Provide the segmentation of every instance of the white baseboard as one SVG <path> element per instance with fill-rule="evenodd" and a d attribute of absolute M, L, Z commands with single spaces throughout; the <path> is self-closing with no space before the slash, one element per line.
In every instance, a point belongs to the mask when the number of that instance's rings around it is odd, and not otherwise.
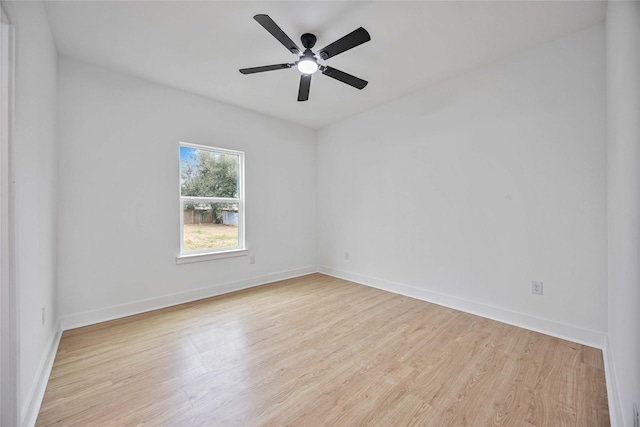
<path fill-rule="evenodd" d="M 64 331 L 133 315 L 168 307 L 197 300 L 220 295 L 277 281 L 288 279 L 317 272 L 317 265 L 284 271 L 237 281 L 218 284 L 209 287 L 192 290 L 134 302 L 61 317 L 61 329 Z"/>
<path fill-rule="evenodd" d="M 453 296 L 442 294 L 411 286 L 324 266 L 319 266 L 318 272 L 383 290 L 407 296 L 494 320 L 520 327 L 537 332 L 600 349 L 604 347 L 605 333 L 586 329 L 501 308 L 487 305 Z"/>
<path fill-rule="evenodd" d="M 603 353 L 605 372 L 610 420 L 611 427 L 622 426 L 623 419 L 620 404 L 617 377 L 613 362 L 612 351 L 608 338 L 609 337 L 605 337 L 605 344 L 603 349 Z"/>
<path fill-rule="evenodd" d="M 41 360 L 34 380 L 25 401 L 22 405 L 21 416 L 21 425 L 24 427 L 32 427 L 35 425 L 40 408 L 46 389 L 60 341 L 62 333 L 60 326 L 60 321 L 58 321 L 49 340 L 48 344 Z"/>

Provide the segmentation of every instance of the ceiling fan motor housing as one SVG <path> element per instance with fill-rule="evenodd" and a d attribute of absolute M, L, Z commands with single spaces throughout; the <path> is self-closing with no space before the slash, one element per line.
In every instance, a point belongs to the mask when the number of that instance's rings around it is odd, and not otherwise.
<path fill-rule="evenodd" d="M 302 44 L 305 49 L 312 49 L 316 43 L 317 39 L 315 35 L 310 33 L 306 33 L 302 34 L 301 39 Z"/>

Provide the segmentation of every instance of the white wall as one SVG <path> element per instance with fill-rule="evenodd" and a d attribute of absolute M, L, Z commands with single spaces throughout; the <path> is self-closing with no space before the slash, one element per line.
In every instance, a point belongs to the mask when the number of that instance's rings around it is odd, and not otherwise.
<path fill-rule="evenodd" d="M 56 64 L 57 56 L 43 4 L 39 2 L 2 2 L 16 32 L 15 97 L 14 138 L 10 146 L 15 198 L 14 212 L 15 218 L 15 284 L 18 290 L 19 356 L 19 376 L 20 398 L 23 417 L 34 402 L 34 394 L 38 392 L 44 363 L 57 329 L 58 310 L 57 303 L 57 193 L 56 97 L 57 93 Z M 46 309 L 45 324 L 42 323 L 42 306 Z"/>
<path fill-rule="evenodd" d="M 640 291 L 640 66 L 640 2 L 609 2 L 607 10 L 606 35 L 607 59 L 607 75 L 608 205 L 608 239 L 609 259 L 608 282 L 608 331 L 610 359 L 613 369 L 613 392 L 620 406 L 610 409 L 620 415 L 619 425 L 633 426 L 633 403 L 640 404 Z"/>
<path fill-rule="evenodd" d="M 322 271 L 457 307 L 593 345 L 601 345 L 607 327 L 606 244 L 605 50 L 604 27 L 600 25 L 508 58 L 320 130 L 318 134 L 318 254 Z M 544 297 L 531 295 L 531 280 L 544 281 Z"/>
<path fill-rule="evenodd" d="M 60 308 L 64 327 L 75 326 L 226 290 L 314 270 L 316 263 L 315 231 L 316 215 L 315 194 L 316 184 L 315 131 L 100 68 L 61 58 L 59 65 L 60 220 L 59 257 Z M 179 174 L 178 145 L 180 141 L 244 151 L 246 168 L 246 243 L 257 263 L 250 265 L 246 256 L 176 266 L 175 257 L 179 250 Z"/>

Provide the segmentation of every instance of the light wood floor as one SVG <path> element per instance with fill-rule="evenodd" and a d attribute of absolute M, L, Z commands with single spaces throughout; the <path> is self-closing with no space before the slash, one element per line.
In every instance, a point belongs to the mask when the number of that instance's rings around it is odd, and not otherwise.
<path fill-rule="evenodd" d="M 60 425 L 100 426 L 104 425 L 221 426 L 411 425 L 454 426 L 607 426 L 609 421 L 602 351 L 468 314 L 319 274 L 315 274 L 248 290 L 65 332 L 62 338 L 36 426 Z"/>

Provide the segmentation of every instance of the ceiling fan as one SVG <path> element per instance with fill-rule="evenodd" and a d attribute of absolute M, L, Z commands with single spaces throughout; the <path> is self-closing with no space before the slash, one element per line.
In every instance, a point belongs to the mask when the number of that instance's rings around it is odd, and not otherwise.
<path fill-rule="evenodd" d="M 317 60 L 326 60 L 366 42 L 370 40 L 370 35 L 363 27 L 359 28 L 314 53 L 312 49 L 317 41 L 315 34 L 306 33 L 301 36 L 301 41 L 305 51 L 301 50 L 267 14 L 258 14 L 253 17 L 262 26 L 292 53 L 299 56 L 299 60 L 295 62 L 240 69 L 241 74 L 249 74 L 291 68 L 296 66 L 301 73 L 298 101 L 308 101 L 311 77 L 316 71 L 359 89 L 363 89 L 369 82 L 331 67 L 319 64 Z"/>

